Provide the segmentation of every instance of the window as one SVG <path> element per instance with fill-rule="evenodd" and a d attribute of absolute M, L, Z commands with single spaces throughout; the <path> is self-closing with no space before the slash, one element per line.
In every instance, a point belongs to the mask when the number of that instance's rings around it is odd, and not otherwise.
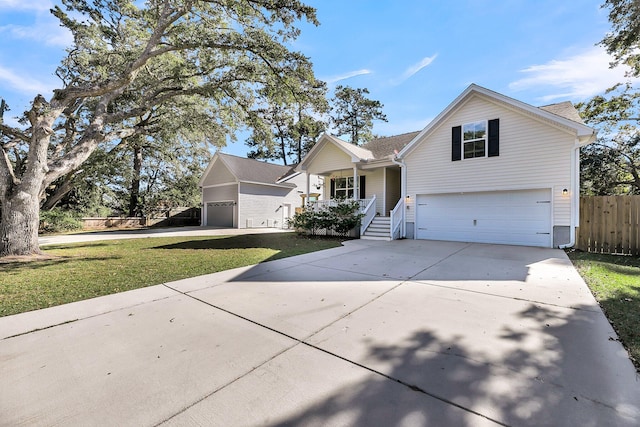
<path fill-rule="evenodd" d="M 451 157 L 452 161 L 460 161 L 464 156 L 464 159 L 479 157 L 496 157 L 500 155 L 499 142 L 499 118 L 486 121 L 479 121 L 459 126 L 452 127 L 452 132 Z"/>
<path fill-rule="evenodd" d="M 348 198 L 353 198 L 354 194 L 354 182 L 353 177 L 344 177 L 342 178 L 335 178 L 335 191 L 333 195 L 332 194 L 333 198 L 343 199 Z"/>
<path fill-rule="evenodd" d="M 480 121 L 471 123 L 462 125 L 463 142 L 462 140 L 463 150 L 463 158 L 466 159 L 480 157 L 485 157 L 485 152 L 487 132 L 487 126 L 486 121 Z"/>

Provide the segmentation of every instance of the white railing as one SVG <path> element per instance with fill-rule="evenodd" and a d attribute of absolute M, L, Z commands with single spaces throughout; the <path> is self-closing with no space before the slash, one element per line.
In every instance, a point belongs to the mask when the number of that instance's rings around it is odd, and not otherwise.
<path fill-rule="evenodd" d="M 403 220 L 405 209 L 405 205 L 404 198 L 400 198 L 400 199 L 390 214 L 390 222 L 391 226 L 390 231 L 390 236 L 392 240 L 400 239 L 401 235 L 401 228 Z"/>
<path fill-rule="evenodd" d="M 308 205 L 315 211 L 321 210 L 322 208 L 336 206 L 340 203 L 345 201 L 345 199 L 329 199 L 331 200 L 323 200 L 310 202 Z M 372 200 L 375 201 L 375 194 L 373 199 L 346 199 L 348 201 L 353 201 L 358 202 L 359 206 L 360 212 L 364 212 L 369 204 L 370 204 Z"/>
<path fill-rule="evenodd" d="M 369 199 L 360 200 L 360 202 L 367 202 L 363 210 L 363 203 L 360 204 L 360 210 L 364 215 L 361 221 L 360 234 L 362 235 L 367 228 L 375 217 L 376 215 L 376 197 L 374 193 L 373 198 Z"/>

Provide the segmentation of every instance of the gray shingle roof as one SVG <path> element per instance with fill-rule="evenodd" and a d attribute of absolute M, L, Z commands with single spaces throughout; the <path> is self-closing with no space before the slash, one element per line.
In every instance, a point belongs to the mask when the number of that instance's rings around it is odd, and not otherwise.
<path fill-rule="evenodd" d="M 351 143 L 341 140 L 341 139 L 329 134 L 326 135 L 333 140 L 336 144 L 342 147 L 347 151 L 352 154 L 356 157 L 364 160 L 373 159 L 373 153 L 369 150 L 364 147 L 365 146 L 361 147 Z"/>
<path fill-rule="evenodd" d="M 396 150 L 399 152 L 412 140 L 420 133 L 420 131 L 416 131 L 399 135 L 374 139 L 362 146 L 364 148 L 372 152 L 374 158 L 378 160 L 386 158 L 391 155 L 393 155 Z"/>
<path fill-rule="evenodd" d="M 290 183 L 284 183 L 276 184 L 277 181 L 291 170 L 291 166 L 278 165 L 222 153 L 218 153 L 221 159 L 233 174 L 240 181 L 295 187 L 295 185 Z"/>
<path fill-rule="evenodd" d="M 576 109 L 570 101 L 564 101 L 564 102 L 552 104 L 544 106 L 538 107 L 541 109 L 548 112 L 570 120 L 581 124 L 585 124 Z"/>

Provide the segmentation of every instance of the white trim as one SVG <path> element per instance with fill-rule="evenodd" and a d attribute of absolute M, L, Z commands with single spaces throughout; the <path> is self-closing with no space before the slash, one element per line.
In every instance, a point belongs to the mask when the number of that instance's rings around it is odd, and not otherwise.
<path fill-rule="evenodd" d="M 214 188 L 228 186 L 236 185 L 239 182 L 237 181 L 234 181 L 226 183 L 218 184 L 203 186 L 202 185 L 201 189 Z"/>
<path fill-rule="evenodd" d="M 292 189 L 297 188 L 297 186 L 286 185 L 281 185 L 261 182 L 247 181 L 241 180 L 243 181 L 236 181 L 239 183 L 256 185 L 260 185 L 274 187 L 288 189 Z"/>
<path fill-rule="evenodd" d="M 292 174 L 280 179 L 276 180 L 276 184 L 282 183 L 287 181 L 301 174 L 303 172 L 299 171 L 297 171 L 293 173 Z"/>

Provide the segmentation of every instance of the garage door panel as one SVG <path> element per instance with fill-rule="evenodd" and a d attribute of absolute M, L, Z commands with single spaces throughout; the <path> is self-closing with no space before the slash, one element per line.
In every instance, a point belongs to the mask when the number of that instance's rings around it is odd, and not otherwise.
<path fill-rule="evenodd" d="M 211 202 L 207 203 L 207 226 L 226 227 L 233 227 L 234 202 L 230 201 L 223 201 L 221 202 Z"/>
<path fill-rule="evenodd" d="M 550 190 L 526 190 L 524 191 L 512 191 L 431 195 L 421 195 L 417 196 L 416 233 L 417 238 L 426 239 L 463 241 L 523 245 L 542 246 L 547 247 L 551 246 L 551 213 Z"/>

